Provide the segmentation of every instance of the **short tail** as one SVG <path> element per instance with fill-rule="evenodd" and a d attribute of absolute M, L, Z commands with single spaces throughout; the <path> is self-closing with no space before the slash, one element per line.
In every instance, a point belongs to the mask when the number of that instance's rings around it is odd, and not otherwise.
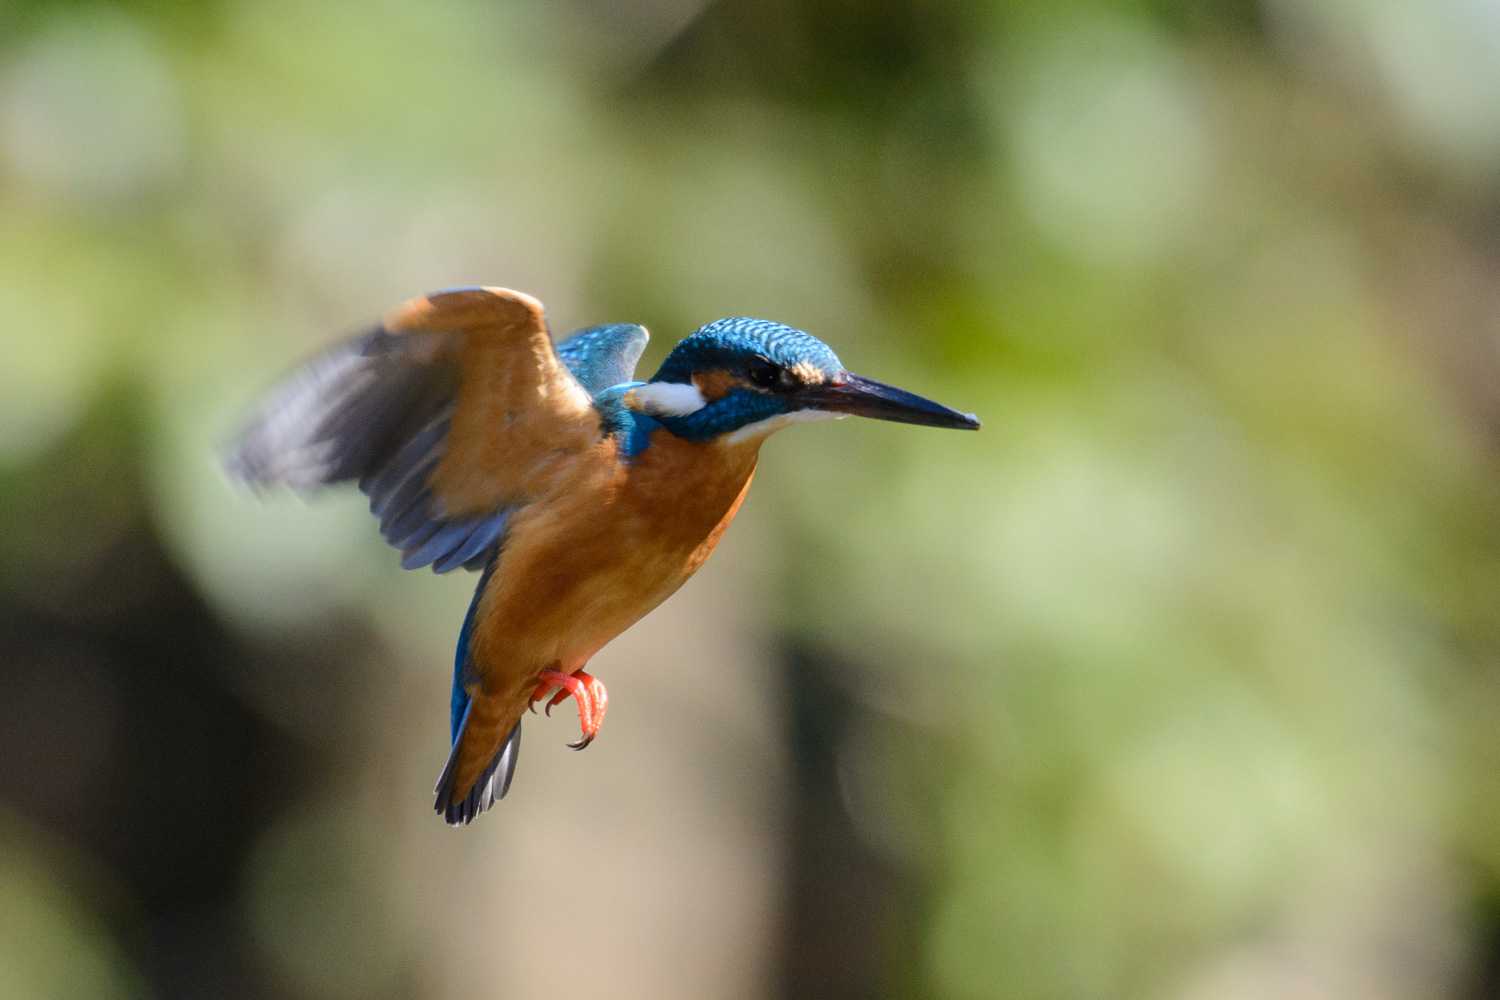
<path fill-rule="evenodd" d="M 505 796 L 510 787 L 518 759 L 521 733 L 521 721 L 501 719 L 488 699 L 480 697 L 470 700 L 448 759 L 435 788 L 435 811 L 443 816 L 449 825 L 466 825 Z M 511 721 L 508 734 L 501 743 L 497 741 L 496 733 L 505 731 L 504 721 Z"/>

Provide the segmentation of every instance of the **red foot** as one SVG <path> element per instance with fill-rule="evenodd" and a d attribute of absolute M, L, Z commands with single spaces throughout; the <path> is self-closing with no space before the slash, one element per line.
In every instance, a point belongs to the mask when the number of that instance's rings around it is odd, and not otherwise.
<path fill-rule="evenodd" d="M 598 734 L 606 712 L 608 699 L 607 692 L 602 682 L 581 669 L 572 674 L 549 669 L 539 672 L 537 685 L 530 698 L 532 711 L 536 702 L 543 700 L 554 688 L 559 689 L 544 708 L 549 716 L 551 709 L 571 697 L 577 702 L 582 738 L 579 742 L 568 744 L 572 749 L 581 750 L 588 746 Z"/>

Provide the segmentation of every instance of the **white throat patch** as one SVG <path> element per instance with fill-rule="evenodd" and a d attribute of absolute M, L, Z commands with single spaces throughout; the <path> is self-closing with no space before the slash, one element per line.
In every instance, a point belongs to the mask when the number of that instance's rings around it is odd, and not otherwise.
<path fill-rule="evenodd" d="M 626 394 L 626 402 L 630 407 L 654 416 L 686 416 L 703 408 L 708 403 L 695 384 L 688 383 L 651 382 L 631 390 Z"/>
<path fill-rule="evenodd" d="M 784 427 L 795 423 L 843 419 L 849 414 L 817 409 L 802 409 L 773 416 L 744 426 L 727 435 L 724 440 L 731 445 L 762 438 Z"/>

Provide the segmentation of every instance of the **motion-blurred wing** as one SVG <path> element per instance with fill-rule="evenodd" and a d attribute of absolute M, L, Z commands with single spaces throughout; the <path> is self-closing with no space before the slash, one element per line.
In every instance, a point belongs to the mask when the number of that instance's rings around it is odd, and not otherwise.
<path fill-rule="evenodd" d="M 411 300 L 392 312 L 381 326 L 318 357 L 274 391 L 242 432 L 227 462 L 231 473 L 254 485 L 286 485 L 300 489 L 355 479 L 368 495 L 385 539 L 402 551 L 405 568 L 432 565 L 436 572 L 481 567 L 504 531 L 509 511 L 534 496 L 541 482 L 598 439 L 599 426 L 590 395 L 559 359 L 546 328 L 541 304 L 525 294 L 503 289 L 473 287 Z"/>
<path fill-rule="evenodd" d="M 631 380 L 636 366 L 649 340 L 649 334 L 645 327 L 635 324 L 609 324 L 577 330 L 556 347 L 557 354 L 572 373 L 591 395 L 596 395 L 605 389 Z"/>

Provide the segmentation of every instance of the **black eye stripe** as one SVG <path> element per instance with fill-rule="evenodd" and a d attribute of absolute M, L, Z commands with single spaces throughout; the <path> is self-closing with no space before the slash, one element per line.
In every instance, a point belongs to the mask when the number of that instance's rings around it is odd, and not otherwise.
<path fill-rule="evenodd" d="M 752 359 L 748 367 L 748 376 L 751 383 L 764 388 L 786 387 L 786 379 L 790 376 L 787 371 L 764 357 L 757 357 Z"/>

